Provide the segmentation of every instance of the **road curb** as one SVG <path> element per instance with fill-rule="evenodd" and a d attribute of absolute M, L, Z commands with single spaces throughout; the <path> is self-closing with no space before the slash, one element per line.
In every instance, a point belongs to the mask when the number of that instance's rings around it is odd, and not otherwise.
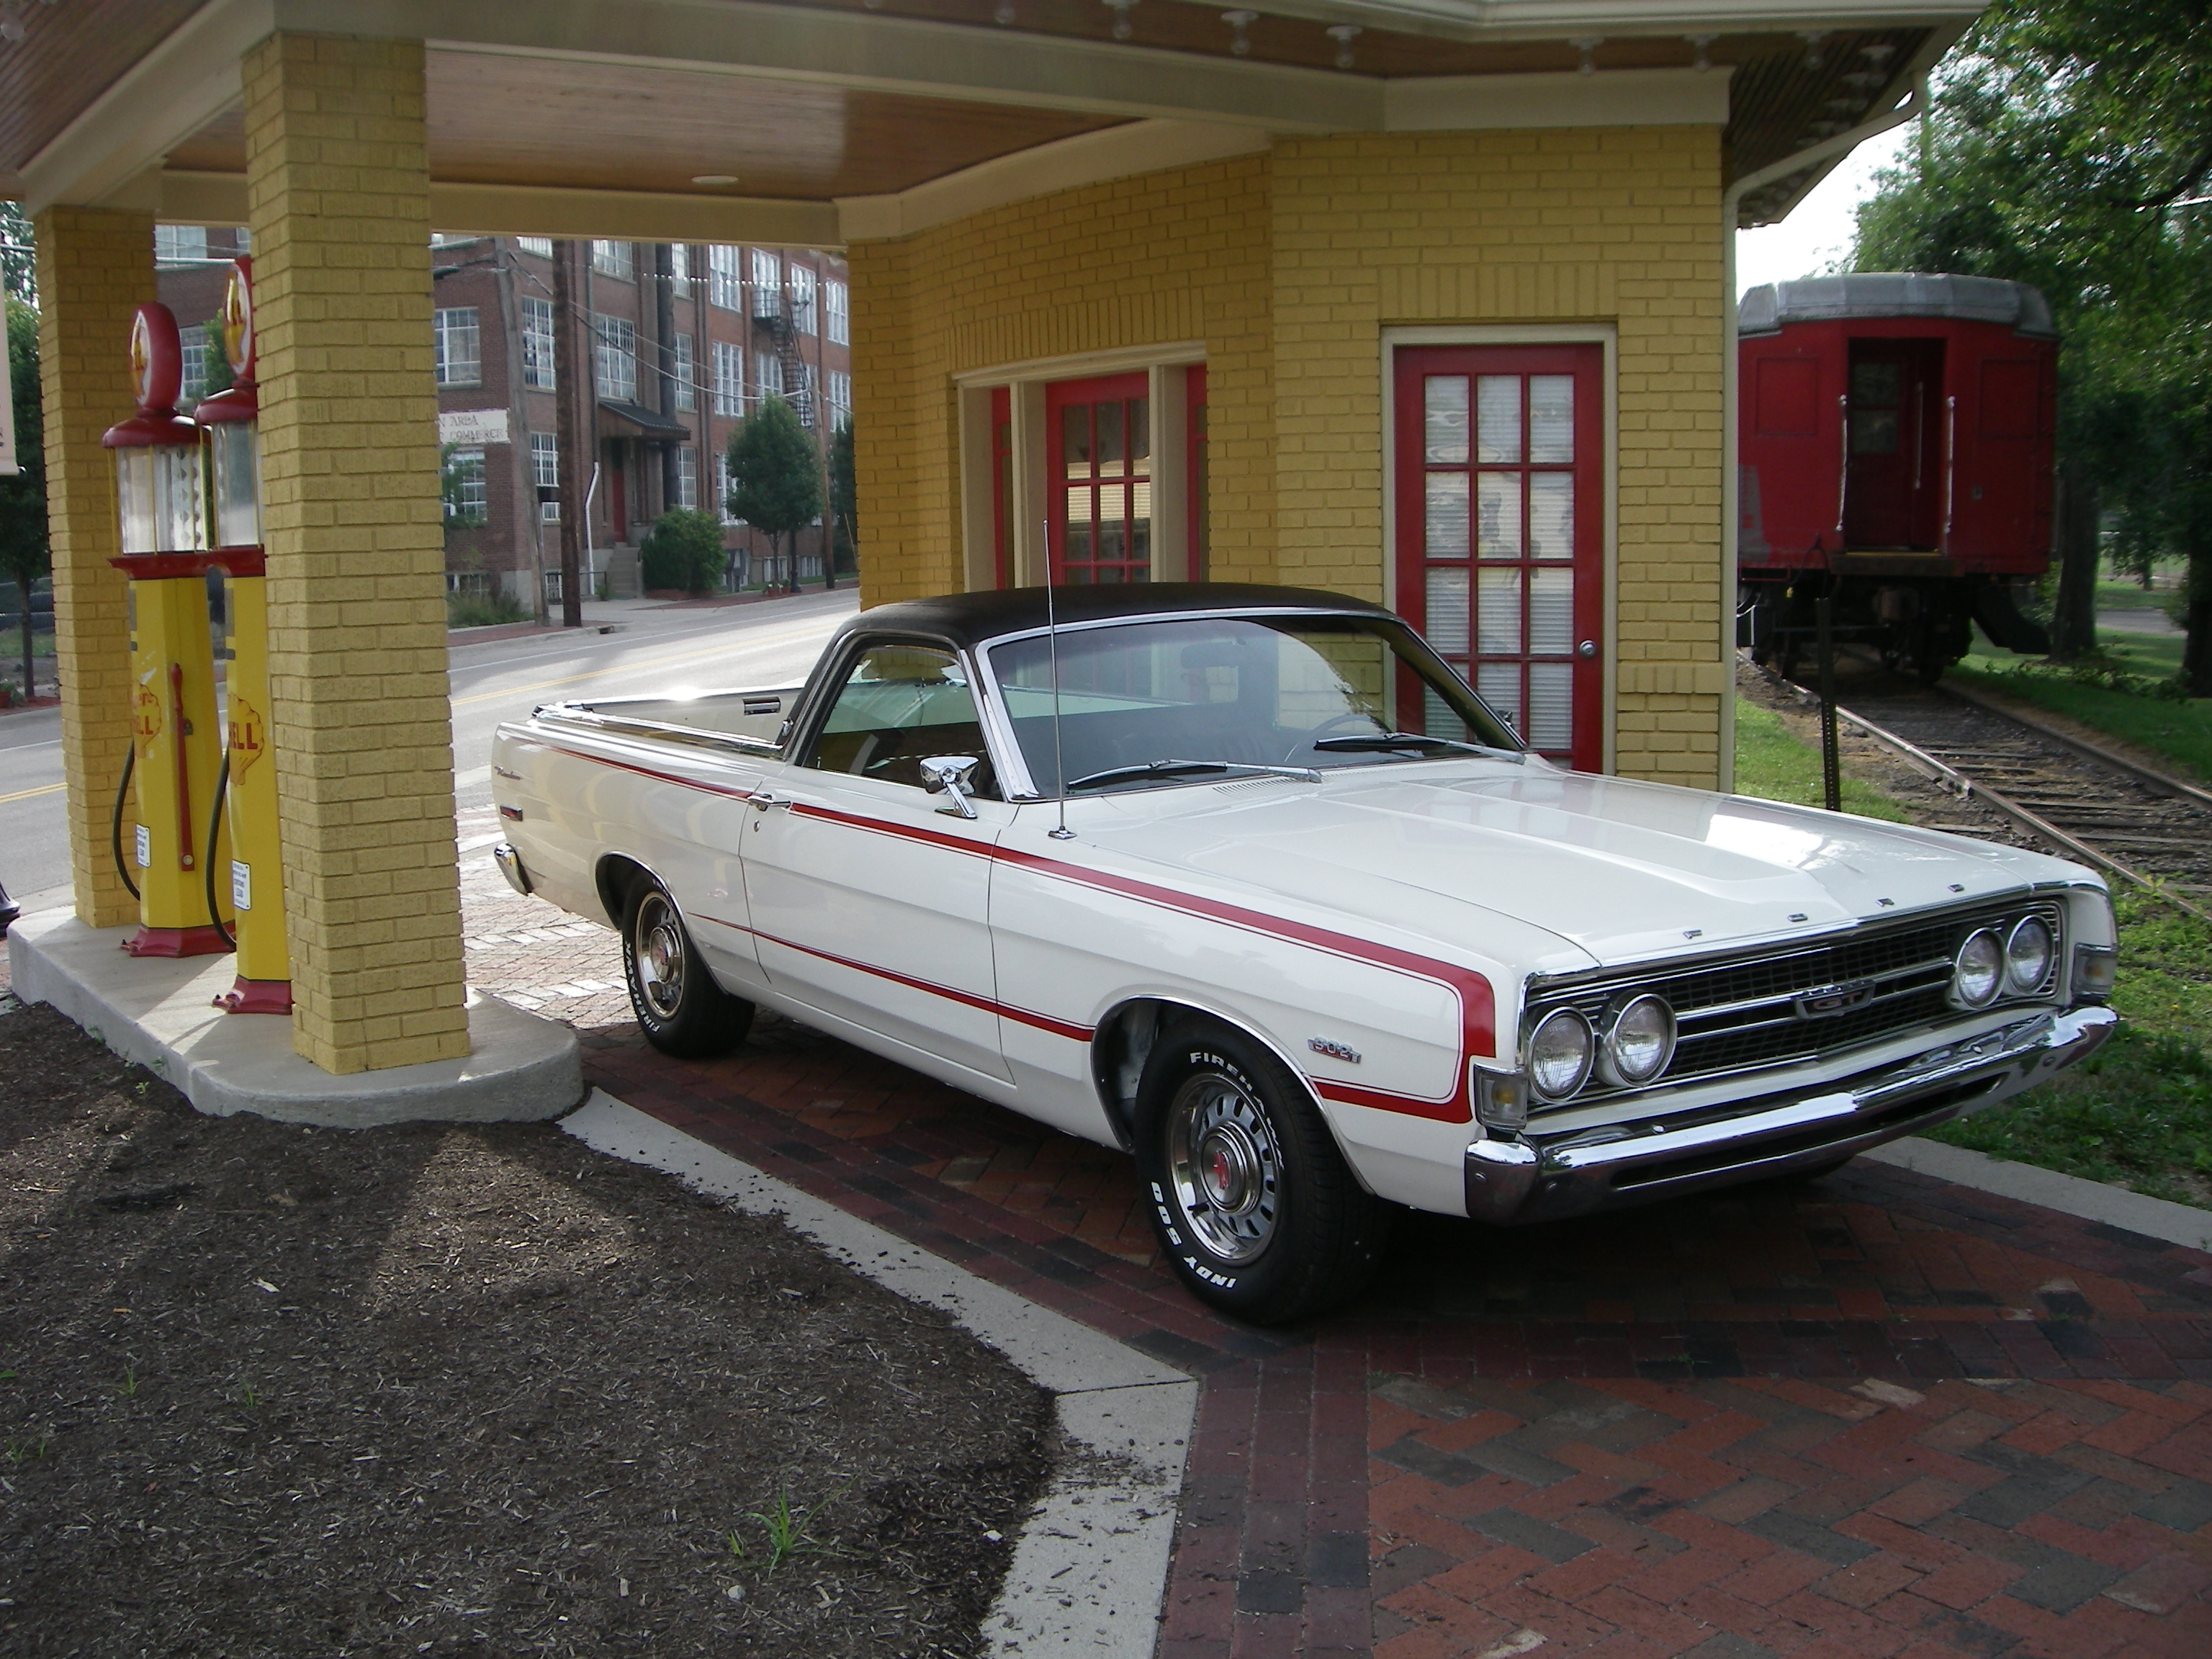
<path fill-rule="evenodd" d="M 1056 1420 L 1068 1449 L 1036 1509 L 1025 1521 L 999 1597 L 982 1625 L 991 1652 L 1011 1659 L 1082 1654 L 1092 1659 L 1150 1659 L 1157 1643 L 1200 1384 L 1127 1345 L 975 1275 L 597 1090 L 559 1127 L 597 1152 L 658 1170 L 747 1212 L 777 1216 L 849 1267 L 902 1297 L 936 1308 L 1008 1358 L 1054 1397 Z"/>
<path fill-rule="evenodd" d="M 1861 1157 L 1926 1176 L 2212 1254 L 2212 1212 L 2148 1196 L 2127 1189 L 1918 1137 L 1909 1137 L 1871 1149 Z"/>

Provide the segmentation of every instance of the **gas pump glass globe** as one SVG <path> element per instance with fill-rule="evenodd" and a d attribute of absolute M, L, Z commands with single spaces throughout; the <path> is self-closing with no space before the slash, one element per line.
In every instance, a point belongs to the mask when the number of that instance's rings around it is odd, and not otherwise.
<path fill-rule="evenodd" d="M 206 539 L 201 456 L 198 446 L 158 445 L 118 449 L 118 498 L 125 555 L 203 550 Z"/>
<path fill-rule="evenodd" d="M 216 422 L 209 427 L 212 453 L 216 545 L 222 548 L 247 547 L 260 544 L 258 464 L 258 422 L 248 421 Z"/>

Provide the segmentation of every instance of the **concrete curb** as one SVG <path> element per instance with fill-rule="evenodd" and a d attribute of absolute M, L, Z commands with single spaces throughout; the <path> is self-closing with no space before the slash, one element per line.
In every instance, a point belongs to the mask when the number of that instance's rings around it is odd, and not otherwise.
<path fill-rule="evenodd" d="M 2212 1211 L 2160 1200 L 2112 1186 L 1917 1137 L 1910 1137 L 1884 1145 L 1861 1154 L 1863 1158 L 2202 1251 L 2212 1252 Z"/>
<path fill-rule="evenodd" d="M 559 1127 L 598 1152 L 670 1173 L 699 1192 L 730 1200 L 747 1212 L 776 1215 L 843 1262 L 902 1297 L 942 1310 L 1054 1395 L 1059 1426 L 1072 1450 L 1018 1540 L 1005 1584 L 983 1626 L 992 1653 L 1002 1656 L 1086 1655 L 1095 1659 L 1150 1659 L 1157 1644 L 1187 1452 L 1197 1407 L 1198 1382 L 1124 1344 L 1001 1288 L 597 1091 Z"/>
<path fill-rule="evenodd" d="M 129 957 L 118 947 L 128 929 L 92 930 L 65 910 L 50 910 L 18 920 L 7 938 L 13 992 L 21 1001 L 50 1003 L 113 1050 L 170 1081 L 201 1111 L 216 1116 L 247 1112 L 276 1120 L 351 1128 L 412 1121 L 504 1121 L 550 1119 L 574 1106 L 584 1096 L 580 1048 L 572 1030 L 491 998 L 472 998 L 467 1011 L 472 1052 L 467 1058 L 343 1075 L 328 1073 L 293 1051 L 291 1021 L 264 1016 L 228 1016 L 211 1005 L 235 978 L 233 959 L 227 956 L 173 959 Z"/>

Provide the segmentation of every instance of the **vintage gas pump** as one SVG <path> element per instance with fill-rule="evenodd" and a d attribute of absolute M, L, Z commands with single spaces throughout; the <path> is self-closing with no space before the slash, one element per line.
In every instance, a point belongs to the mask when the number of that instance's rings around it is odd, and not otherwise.
<path fill-rule="evenodd" d="M 221 915 L 211 910 L 204 870 L 219 759 L 209 603 L 201 430 L 173 407 L 181 389 L 182 346 L 173 316 L 164 305 L 140 306 L 130 340 L 138 412 L 106 432 L 102 444 L 116 452 L 124 556 L 112 562 L 129 576 L 133 746 L 128 766 L 136 781 L 137 817 L 128 848 L 122 845 L 119 793 L 117 856 L 141 906 L 141 927 L 124 947 L 135 955 L 181 957 L 225 951 L 231 944 Z"/>
<path fill-rule="evenodd" d="M 228 575 L 231 657 L 228 677 L 226 767 L 231 856 L 227 883 L 236 918 L 237 977 L 232 990 L 215 1000 L 229 1012 L 289 1013 L 291 1002 L 275 764 L 270 752 L 265 558 L 261 538 L 259 471 L 250 258 L 239 258 L 227 290 L 222 316 L 225 351 L 234 376 L 232 386 L 199 404 L 194 416 L 206 431 L 211 454 L 215 562 Z"/>

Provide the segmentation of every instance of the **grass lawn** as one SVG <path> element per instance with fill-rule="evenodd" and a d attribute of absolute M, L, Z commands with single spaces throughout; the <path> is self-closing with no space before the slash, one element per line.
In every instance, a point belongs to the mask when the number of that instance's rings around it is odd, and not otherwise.
<path fill-rule="evenodd" d="M 1931 1138 L 2165 1198 L 2212 1207 L 2212 931 L 2194 919 L 2124 886 L 2116 896 L 2121 950 L 2115 1005 L 2125 1023 L 2100 1054 L 2024 1096 L 1933 1132 Z M 1820 755 L 1798 740 L 1771 711 L 1740 699 L 1737 707 L 1737 791 L 1762 798 L 1811 804 L 1820 799 Z M 1845 810 L 1899 821 L 1909 815 L 1869 786 L 1845 778 Z M 2106 693 L 2113 701 L 2157 709 L 2181 708 Z M 2190 705 L 2203 717 L 2208 704 Z"/>

